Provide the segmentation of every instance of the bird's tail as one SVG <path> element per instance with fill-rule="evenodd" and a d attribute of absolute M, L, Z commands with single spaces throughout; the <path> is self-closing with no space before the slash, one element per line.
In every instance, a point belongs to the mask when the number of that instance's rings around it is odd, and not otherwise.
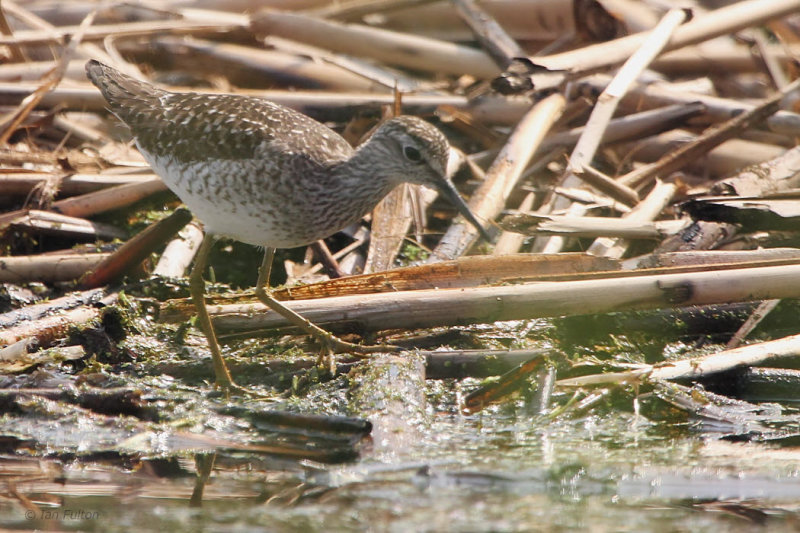
<path fill-rule="evenodd" d="M 100 90 L 111 109 L 118 117 L 129 124 L 159 105 L 159 97 L 167 93 L 151 84 L 137 80 L 95 60 L 89 60 L 86 64 L 86 72 L 89 79 Z"/>

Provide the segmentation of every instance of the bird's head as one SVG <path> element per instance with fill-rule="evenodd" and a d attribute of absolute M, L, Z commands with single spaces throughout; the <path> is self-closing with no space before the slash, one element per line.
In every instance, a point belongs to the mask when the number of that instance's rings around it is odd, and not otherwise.
<path fill-rule="evenodd" d="M 411 116 L 400 116 L 389 120 L 380 125 L 369 140 L 374 143 L 379 143 L 385 152 L 386 162 L 394 162 L 385 170 L 393 181 L 418 184 L 437 190 L 453 204 L 467 221 L 471 223 L 488 242 L 491 237 L 473 215 L 451 182 L 447 172 L 451 149 L 446 137 L 435 127 L 424 120 Z"/>

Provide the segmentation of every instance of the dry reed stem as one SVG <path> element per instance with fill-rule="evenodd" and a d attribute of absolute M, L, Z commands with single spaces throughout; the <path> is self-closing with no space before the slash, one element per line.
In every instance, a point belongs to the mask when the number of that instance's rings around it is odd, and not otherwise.
<path fill-rule="evenodd" d="M 622 97 L 629 89 L 635 81 L 664 48 L 671 35 L 687 19 L 687 13 L 681 9 L 671 9 L 647 36 L 636 50 L 625 62 L 611 81 L 599 96 L 586 125 L 570 157 L 570 170 L 574 172 L 590 166 L 606 129 Z M 573 177 L 567 176 L 562 184 L 565 188 L 573 186 L 578 181 Z M 565 207 L 557 202 L 552 209 Z"/>
<path fill-rule="evenodd" d="M 453 0 L 453 4 L 459 15 L 472 30 L 476 38 L 481 45 L 500 68 L 506 68 L 514 58 L 521 57 L 525 55 L 523 50 L 509 34 L 504 30 L 502 26 L 472 0 Z"/>
<path fill-rule="evenodd" d="M 622 66 L 600 95 L 588 121 L 570 156 L 567 173 L 562 180 L 560 186 L 568 188 L 577 186 L 581 180 L 576 174 L 586 167 L 590 167 L 605 131 L 622 97 L 650 63 L 664 48 L 670 37 L 687 18 L 687 13 L 680 9 L 673 9 L 666 14 L 655 28 L 644 37 L 641 44 Z M 566 242 L 562 237 L 539 239 L 536 245 L 550 253 L 559 252 Z M 550 212 L 566 208 L 569 204 L 569 200 L 562 196 L 553 196 L 546 208 Z"/>
<path fill-rule="evenodd" d="M 396 188 L 379 203 L 372 212 L 372 218 L 369 248 L 363 272 L 367 273 L 384 271 L 393 267 L 396 256 L 400 250 L 412 221 L 416 219 L 416 226 L 420 233 L 425 226 L 418 221 L 424 220 L 424 212 L 427 208 L 439 195 L 434 191 L 417 186 L 404 184 Z M 423 217 L 419 218 L 411 212 L 417 204 L 423 213 Z"/>
<path fill-rule="evenodd" d="M 507 216 L 501 223 L 501 227 L 508 231 L 514 231 L 528 235 L 562 235 L 574 237 L 610 237 L 628 239 L 658 239 L 676 233 L 689 224 L 690 220 L 673 220 L 657 222 L 640 221 L 622 218 L 565 216 L 530 214 L 521 214 Z"/>
<path fill-rule="evenodd" d="M 85 194 L 113 186 L 146 182 L 159 178 L 154 174 L 100 174 L 78 173 L 71 174 L 30 171 L 21 170 L 15 172 L 5 168 L 0 174 L 0 188 L 4 195 L 10 195 L 27 196 L 34 188 L 51 179 L 56 178 L 60 179 L 59 188 L 59 194 L 70 196 Z"/>
<path fill-rule="evenodd" d="M 623 98 L 622 105 L 635 109 L 650 108 L 682 103 L 701 103 L 705 108 L 705 113 L 710 121 L 717 122 L 727 121 L 738 116 L 744 111 L 751 110 L 756 106 L 750 102 L 718 97 L 674 88 L 668 83 L 660 82 L 648 84 L 636 84 Z M 791 136 L 800 136 L 800 114 L 784 110 L 780 110 L 766 120 L 765 124 L 773 132 Z M 583 79 L 577 82 L 575 86 L 585 88 L 591 92 L 600 91 L 608 84 L 609 76 L 598 74 Z"/>
<path fill-rule="evenodd" d="M 26 55 L 23 48 L 17 45 L 11 45 L 8 47 L 9 51 L 9 59 L 14 63 L 24 63 L 30 60 Z M 5 10 L 0 9 L 0 32 L 5 36 L 13 36 L 13 32 L 5 15 Z"/>
<path fill-rule="evenodd" d="M 603 272 L 607 275 L 612 271 L 619 271 L 618 262 L 577 253 L 565 253 L 551 256 L 544 255 L 514 254 L 499 256 L 469 256 L 450 261 L 397 268 L 392 270 L 323 281 L 294 287 L 275 289 L 272 294 L 280 300 L 315 299 L 347 295 L 443 288 L 459 288 L 537 280 L 570 280 L 585 274 Z M 193 307 L 189 299 L 168 301 L 162 307 L 160 318 L 167 322 L 188 319 L 193 313 Z M 208 300 L 220 303 L 231 302 L 230 298 L 212 298 Z"/>
<path fill-rule="evenodd" d="M 172 32 L 182 34 L 203 34 L 229 31 L 243 26 L 226 22 L 217 23 L 205 21 L 179 20 L 158 20 L 111 24 L 100 24 L 88 27 L 83 35 L 83 40 L 101 40 L 111 36 L 125 36 L 129 37 L 147 35 L 155 33 Z M 78 26 L 61 26 L 50 28 L 46 30 L 26 30 L 17 32 L 13 37 L 0 37 L 0 45 L 24 45 L 61 44 L 65 39 L 74 37 L 80 29 Z"/>
<path fill-rule="evenodd" d="M 176 278 L 184 276 L 201 244 L 203 237 L 202 229 L 198 223 L 192 222 L 184 227 L 180 232 L 179 236 L 168 243 L 153 271 L 154 276 L 174 277 Z"/>
<path fill-rule="evenodd" d="M 622 269 L 626 271 L 633 271 L 654 272 L 660 269 L 688 268 L 696 270 L 705 268 L 713 264 L 717 269 L 722 265 L 733 265 L 747 263 L 747 267 L 768 266 L 768 263 L 775 264 L 780 261 L 792 262 L 800 257 L 800 248 L 765 248 L 752 250 L 694 250 L 646 254 L 642 256 L 627 259 L 621 262 Z"/>
<path fill-rule="evenodd" d="M 470 209 L 480 221 L 494 219 L 503 209 L 509 196 L 516 185 L 525 168 L 552 124 L 559 118 L 564 108 L 565 100 L 560 94 L 554 94 L 537 103 L 517 126 L 505 145 L 486 174 L 486 180 L 473 195 L 469 203 Z M 463 254 L 474 241 L 478 231 L 462 221 L 451 225 L 432 255 L 433 260 L 452 259 Z"/>
<path fill-rule="evenodd" d="M 137 68 L 124 61 L 118 61 L 98 46 L 92 43 L 81 42 L 89 25 L 81 30 L 82 22 L 75 34 L 71 36 L 68 47 L 74 50 L 70 53 L 62 52 L 62 55 L 77 56 L 84 58 L 94 58 L 108 64 L 113 65 L 129 75 L 141 78 L 141 74 Z M 15 2 L 10 0 L 4 0 L 2 8 L 18 18 L 26 21 L 28 25 L 45 32 L 58 32 L 58 28 L 28 10 L 24 9 Z M 94 17 L 93 12 L 89 12 L 84 17 L 85 21 L 90 17 Z"/>
<path fill-rule="evenodd" d="M 356 24 L 342 24 L 292 13 L 268 11 L 263 11 L 253 16 L 251 26 L 254 33 L 272 35 L 295 40 L 318 47 L 341 53 L 370 58 L 386 63 L 418 70 L 459 75 L 469 74 L 482 79 L 498 75 L 501 71 L 484 52 L 444 41 L 393 32 Z"/>
<path fill-rule="evenodd" d="M 125 207 L 156 193 L 166 191 L 166 187 L 160 179 L 151 179 L 117 186 L 54 202 L 51 208 L 61 213 L 75 216 L 84 217 Z"/>
<path fill-rule="evenodd" d="M 698 137 L 696 141 L 685 145 L 655 163 L 639 168 L 617 179 L 620 183 L 633 188 L 638 188 L 646 185 L 648 181 L 658 176 L 665 177 L 725 141 L 733 137 L 745 129 L 759 123 L 778 111 L 781 102 L 785 96 L 800 88 L 800 80 L 797 80 L 778 93 L 757 106 L 722 124 L 711 128 Z"/>
<path fill-rule="evenodd" d="M 4 349 L 0 349 L 0 374 L 4 375 L 21 373 L 41 365 L 52 364 L 59 364 L 64 361 L 75 361 L 85 358 L 87 354 L 82 346 L 71 346 L 55 347 L 28 354 L 29 339 L 25 339 Z M 3 388 L 0 392 L 0 396 L 8 394 L 2 394 L 8 390 Z M 14 349 L 21 345 L 21 349 L 14 353 Z M 16 392 L 9 392 L 13 396 Z"/>
<path fill-rule="evenodd" d="M 419 91 L 424 91 L 432 82 L 395 69 L 385 67 L 363 59 L 341 54 L 336 54 L 320 48 L 273 36 L 268 36 L 263 39 L 265 45 L 294 56 L 294 58 L 307 56 L 312 58 L 318 63 L 327 64 L 350 77 L 360 79 L 361 83 L 370 83 L 370 87 L 373 91 L 380 92 L 386 89 L 399 91 L 403 93 Z"/>
<path fill-rule="evenodd" d="M 306 46 L 301 50 L 286 51 L 266 50 L 253 47 L 189 37 L 161 37 L 156 40 L 156 44 L 166 53 L 177 57 L 184 56 L 188 53 L 198 56 L 201 61 L 206 59 L 227 69 L 237 68 L 243 69 L 249 74 L 261 74 L 267 77 L 278 78 L 289 84 L 316 89 L 322 88 L 339 91 L 388 91 L 392 87 L 378 83 L 356 72 L 335 64 L 331 54 L 323 50 L 316 50 Z"/>
<path fill-rule="evenodd" d="M 65 336 L 71 328 L 84 325 L 99 318 L 101 314 L 101 309 L 94 307 L 81 307 L 56 314 L 46 316 L 34 321 L 23 322 L 15 326 L 9 327 L 0 331 L 0 346 L 6 346 L 30 338 L 40 347 L 49 346 L 52 342 Z"/>
<path fill-rule="evenodd" d="M 622 216 L 626 220 L 638 222 L 647 222 L 657 219 L 666 206 L 670 204 L 678 189 L 675 184 L 657 181 L 655 186 L 647 196 L 628 213 Z M 622 257 L 628 249 L 629 243 L 624 239 L 618 238 L 614 239 L 605 237 L 599 237 L 587 248 L 587 253 L 594 255 L 618 259 Z"/>
<path fill-rule="evenodd" d="M 316 323 L 335 328 L 345 324 L 357 324 L 359 328 L 369 331 L 400 328 L 407 329 L 560 316 L 574 314 L 586 314 L 759 300 L 774 298 L 800 298 L 800 265 L 790 265 L 705 271 L 675 274 L 651 275 L 629 277 L 623 282 L 616 278 L 524 284 L 510 286 L 411 291 L 334 297 L 318 300 L 287 301 L 287 306 Z M 287 321 L 259 304 L 210 306 L 209 311 L 220 331 L 245 330 L 286 327 Z"/>
<path fill-rule="evenodd" d="M 432 3 L 437 0 L 352 0 L 337 2 L 333 5 L 325 5 L 329 2 L 319 2 L 323 7 L 309 8 L 308 14 L 321 18 L 349 20 L 359 20 L 366 15 L 389 12 Z"/>
<path fill-rule="evenodd" d="M 126 232 L 108 224 L 93 222 L 85 219 L 42 210 L 26 209 L 21 212 L 20 216 L 8 222 L 8 227 L 36 232 L 58 235 L 65 237 L 74 237 L 104 240 L 111 240 L 126 236 Z"/>
<path fill-rule="evenodd" d="M 65 296 L 13 310 L 0 314 L 0 326 L 3 330 L 31 322 L 72 309 L 83 306 L 91 306 L 105 301 L 106 293 L 101 288 L 89 291 L 72 292 Z"/>
<path fill-rule="evenodd" d="M 641 200 L 638 193 L 634 189 L 630 188 L 597 170 L 590 166 L 585 166 L 581 169 L 577 169 L 573 170 L 573 174 L 582 181 L 614 200 L 622 203 L 630 207 L 634 206 Z"/>
<path fill-rule="evenodd" d="M 601 143 L 606 144 L 647 137 L 675 127 L 684 123 L 690 118 L 702 114 L 704 108 L 701 103 L 695 103 L 671 105 L 618 117 L 611 120 L 603 132 Z M 540 151 L 547 151 L 556 146 L 574 146 L 585 130 L 584 125 L 564 131 L 555 132 L 544 139 L 540 147 Z"/>
<path fill-rule="evenodd" d="M 695 379 L 745 366 L 752 366 L 775 361 L 780 358 L 800 356 L 800 334 L 779 339 L 721 351 L 712 355 L 670 362 L 657 365 L 644 365 L 634 371 L 601 374 L 558 380 L 556 385 L 568 387 L 582 387 L 615 384 L 636 383 L 640 382 L 682 379 Z"/>
<path fill-rule="evenodd" d="M 585 34 L 587 39 L 597 41 L 609 38 L 606 28 L 613 16 L 601 12 L 599 16 L 605 19 L 597 22 L 599 9 L 591 13 L 576 12 L 575 3 L 561 0 L 538 0 L 534 2 L 527 0 L 481 0 L 480 6 L 502 26 L 507 33 L 515 39 L 540 42 L 556 40 L 568 36 L 573 38 L 578 34 Z M 457 42 L 469 41 L 475 37 L 469 27 L 462 23 L 452 3 L 439 1 L 418 7 L 383 13 L 383 27 L 399 32 L 412 33 Z M 593 20 L 585 20 L 590 16 Z"/>
<path fill-rule="evenodd" d="M 85 17 L 81 24 L 52 70 L 47 73 L 41 86 L 23 100 L 17 110 L 4 118 L 0 123 L 0 145 L 6 145 L 11 136 L 25 119 L 37 106 L 44 96 L 59 84 L 65 73 L 70 60 L 73 56 L 86 31 L 90 27 L 94 20 L 96 12 L 93 11 Z"/>
<path fill-rule="evenodd" d="M 711 194 L 728 194 L 738 196 L 754 196 L 765 195 L 800 186 L 800 175 L 797 171 L 800 166 L 800 146 L 785 151 L 778 157 L 752 167 L 746 167 L 735 175 L 715 183 L 710 190 Z"/>
<path fill-rule="evenodd" d="M 80 278 L 79 285 L 83 290 L 95 288 L 117 281 L 126 273 L 138 265 L 152 253 L 160 248 L 191 220 L 192 214 L 185 208 L 179 208 L 171 214 L 158 222 L 149 226 L 127 242 L 108 257 Z"/>
<path fill-rule="evenodd" d="M 750 32 L 755 41 L 761 57 L 773 82 L 774 86 L 779 90 L 783 90 L 790 82 L 776 54 L 772 53 L 775 48 L 769 45 L 767 36 L 762 28 L 756 28 Z"/>
<path fill-rule="evenodd" d="M 0 258 L 0 282 L 7 283 L 24 283 L 37 281 L 46 283 L 70 281 L 78 278 L 108 257 L 111 253 L 82 254 L 66 253 L 57 255 L 12 256 Z"/>
<path fill-rule="evenodd" d="M 746 0 L 711 11 L 694 19 L 677 29 L 664 50 L 672 50 L 735 32 L 739 30 L 792 14 L 800 9 L 800 0 Z M 611 41 L 583 47 L 573 51 L 548 56 L 530 57 L 531 61 L 552 70 L 566 70 L 574 72 L 591 71 L 621 63 L 634 53 L 648 37 L 649 32 L 642 32 Z"/>
<path fill-rule="evenodd" d="M 754 142 L 736 138 L 732 138 L 724 142 L 701 157 L 687 164 L 683 170 L 714 179 L 725 177 L 738 172 L 747 166 L 759 164 L 779 157 L 787 150 L 783 147 L 770 144 Z M 655 162 L 687 144 L 694 142 L 697 136 L 684 130 L 677 129 L 635 142 L 629 142 L 617 147 L 628 158 L 641 163 Z"/>
<path fill-rule="evenodd" d="M 748 318 L 736 331 L 726 344 L 726 349 L 733 349 L 739 347 L 747 336 L 756 328 L 769 313 L 775 309 L 780 302 L 780 299 L 771 299 L 760 302 L 757 308 L 751 314 Z"/>
<path fill-rule="evenodd" d="M 522 234 L 506 230 L 503 224 L 500 224 L 502 231 L 496 242 L 492 251 L 492 256 L 499 256 L 518 253 L 521 249 L 526 237 Z M 524 214 L 528 213 L 533 207 L 536 197 L 534 193 L 528 193 L 516 210 Z"/>

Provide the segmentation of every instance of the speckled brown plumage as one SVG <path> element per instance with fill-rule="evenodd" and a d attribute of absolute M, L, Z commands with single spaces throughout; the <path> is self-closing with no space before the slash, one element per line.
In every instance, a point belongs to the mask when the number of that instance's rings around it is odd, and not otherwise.
<path fill-rule="evenodd" d="M 450 149 L 445 138 L 436 128 L 416 117 L 402 116 L 386 121 L 356 151 L 335 131 L 298 112 L 261 99 L 235 95 L 215 95 L 169 92 L 136 80 L 97 62 L 87 63 L 87 75 L 102 92 L 112 111 L 131 128 L 141 153 L 172 190 L 204 222 L 207 231 L 257 245 L 280 248 L 299 246 L 323 238 L 360 219 L 400 182 L 419 183 L 443 191 L 467 217 L 471 217 L 444 174 Z"/>

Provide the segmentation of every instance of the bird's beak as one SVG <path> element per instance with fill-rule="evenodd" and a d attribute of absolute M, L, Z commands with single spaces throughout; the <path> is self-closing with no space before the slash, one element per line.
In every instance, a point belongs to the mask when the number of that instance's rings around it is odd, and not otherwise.
<path fill-rule="evenodd" d="M 488 232 L 478 221 L 469 209 L 467 205 L 449 179 L 445 178 L 441 180 L 437 181 L 437 188 L 441 194 L 449 200 L 458 210 L 461 215 L 471 224 L 477 229 L 480 234 L 487 242 L 491 242 L 491 237 Z"/>

